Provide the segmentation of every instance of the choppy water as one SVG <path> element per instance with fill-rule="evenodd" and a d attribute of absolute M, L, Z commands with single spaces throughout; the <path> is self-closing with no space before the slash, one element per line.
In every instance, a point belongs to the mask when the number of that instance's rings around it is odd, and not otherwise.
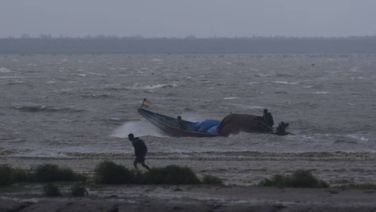
<path fill-rule="evenodd" d="M 0 151 L 2 155 L 25 156 L 42 156 L 65 157 L 72 153 L 131 153 L 132 149 L 127 140 L 122 138 L 129 132 L 144 136 L 151 152 L 158 154 L 210 153 L 273 152 L 293 153 L 310 152 L 376 152 L 376 85 L 376 55 L 109 55 L 0 55 Z M 290 123 L 290 131 L 297 135 L 281 137 L 270 135 L 248 134 L 244 133 L 226 138 L 178 138 L 164 137 L 158 130 L 142 119 L 136 110 L 143 98 L 147 98 L 153 102 L 152 108 L 156 111 L 174 116 L 181 115 L 186 119 L 195 120 L 210 118 L 220 119 L 229 113 L 240 113 L 261 114 L 263 108 L 268 108 L 273 114 L 276 122 L 285 121 Z"/>

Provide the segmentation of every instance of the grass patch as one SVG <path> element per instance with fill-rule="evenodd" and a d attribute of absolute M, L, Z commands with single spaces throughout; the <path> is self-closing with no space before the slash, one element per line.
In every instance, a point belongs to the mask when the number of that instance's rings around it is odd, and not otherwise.
<path fill-rule="evenodd" d="M 330 186 L 325 182 L 320 180 L 313 176 L 311 172 L 306 170 L 297 170 L 291 175 L 276 175 L 274 176 L 270 179 L 265 179 L 258 184 L 261 186 L 265 186 L 284 187 L 307 188 L 326 188 Z"/>
<path fill-rule="evenodd" d="M 364 183 L 360 184 L 349 184 L 340 186 L 340 188 L 345 189 L 351 189 L 368 190 L 376 190 L 376 184 L 368 183 Z"/>
<path fill-rule="evenodd" d="M 183 184 L 200 184 L 200 180 L 198 179 L 196 175 L 190 168 L 186 167 L 180 167 L 175 165 L 171 165 L 164 168 L 156 168 L 152 169 L 144 174 L 144 183 L 147 184 L 172 184 L 176 185 Z"/>
<path fill-rule="evenodd" d="M 50 183 L 47 184 L 43 187 L 44 195 L 50 197 L 57 197 L 62 196 L 61 192 L 57 185 Z"/>
<path fill-rule="evenodd" d="M 17 182 L 27 181 L 30 177 L 31 174 L 30 173 L 26 171 L 21 169 L 13 168 L 7 165 L 0 165 L 0 186 L 9 185 L 10 185 Z"/>
<path fill-rule="evenodd" d="M 75 173 L 71 169 L 67 168 L 60 168 L 56 165 L 48 164 L 40 165 L 33 171 L 28 171 L 20 169 L 10 167 L 7 165 L 0 165 L 0 185 L 8 185 L 19 182 L 44 182 L 67 181 L 83 181 L 87 178 L 82 175 Z"/>
<path fill-rule="evenodd" d="M 205 175 L 203 178 L 202 182 L 203 184 L 216 185 L 223 185 L 223 181 L 219 178 L 214 176 L 209 175 Z"/>
<path fill-rule="evenodd" d="M 103 161 L 96 166 L 93 177 L 89 181 L 99 184 L 167 184 L 171 185 L 194 184 L 201 184 L 201 182 L 194 172 L 190 168 L 173 165 L 165 167 L 152 169 L 146 172 L 132 171 L 123 166 L 114 163 L 110 161 Z M 60 168 L 59 166 L 51 164 L 43 164 L 30 171 L 13 168 L 7 165 L 0 165 L 0 186 L 9 185 L 20 182 L 34 182 L 43 183 L 76 181 L 80 181 L 82 182 L 88 180 L 85 176 L 78 174 L 67 168 Z M 223 185 L 222 179 L 209 175 L 205 175 L 202 180 L 202 184 Z M 72 196 L 80 196 L 87 192 L 85 186 L 82 184 L 76 184 L 71 187 L 71 192 Z"/>
<path fill-rule="evenodd" d="M 71 195 L 74 197 L 82 197 L 87 195 L 88 193 L 85 186 L 83 184 L 77 183 L 73 185 L 72 184 L 71 191 Z"/>
<path fill-rule="evenodd" d="M 32 177 L 32 181 L 37 182 L 45 182 L 66 181 L 81 181 L 85 180 L 85 177 L 72 171 L 71 169 L 67 168 L 61 168 L 56 165 L 50 164 L 45 164 L 38 166 L 34 171 Z"/>
<path fill-rule="evenodd" d="M 94 181 L 95 183 L 104 184 L 129 184 L 134 182 L 134 174 L 126 168 L 124 166 L 118 165 L 113 162 L 109 161 L 104 161 L 100 163 L 99 163 L 95 169 L 94 177 Z"/>
<path fill-rule="evenodd" d="M 6 165 L 1 165 L 0 168 L 0 186 L 9 185 L 13 184 L 15 181 L 15 180 L 12 173 L 12 168 Z"/>

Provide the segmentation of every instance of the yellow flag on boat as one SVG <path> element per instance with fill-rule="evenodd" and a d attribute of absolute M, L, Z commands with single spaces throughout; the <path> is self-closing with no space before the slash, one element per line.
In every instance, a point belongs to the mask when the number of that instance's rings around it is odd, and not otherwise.
<path fill-rule="evenodd" d="M 144 98 L 142 104 L 143 107 L 148 107 L 152 104 L 148 99 Z"/>

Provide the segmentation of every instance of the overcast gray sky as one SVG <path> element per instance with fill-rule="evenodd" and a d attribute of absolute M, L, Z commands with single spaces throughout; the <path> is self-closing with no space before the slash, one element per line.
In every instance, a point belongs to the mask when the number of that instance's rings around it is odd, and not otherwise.
<path fill-rule="evenodd" d="M 194 35 L 198 37 L 211 37 L 216 36 L 223 37 L 254 36 L 333 36 L 376 35 L 376 0 L 0 0 L 0 37 L 18 36 L 24 33 L 32 35 L 47 34 L 69 36 L 105 35 L 157 37 L 184 37 L 188 35 Z"/>

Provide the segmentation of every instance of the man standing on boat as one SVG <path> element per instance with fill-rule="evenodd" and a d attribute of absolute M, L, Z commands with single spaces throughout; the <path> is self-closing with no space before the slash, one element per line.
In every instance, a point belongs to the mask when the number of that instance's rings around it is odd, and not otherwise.
<path fill-rule="evenodd" d="M 143 140 L 137 137 L 134 137 L 134 135 L 132 133 L 128 135 L 129 140 L 131 141 L 134 148 L 136 159 L 135 157 L 134 164 L 133 162 L 135 168 L 138 169 L 137 164 L 138 163 L 140 163 L 145 169 L 150 170 L 150 169 L 145 163 L 145 157 L 148 151 L 146 146 Z"/>

